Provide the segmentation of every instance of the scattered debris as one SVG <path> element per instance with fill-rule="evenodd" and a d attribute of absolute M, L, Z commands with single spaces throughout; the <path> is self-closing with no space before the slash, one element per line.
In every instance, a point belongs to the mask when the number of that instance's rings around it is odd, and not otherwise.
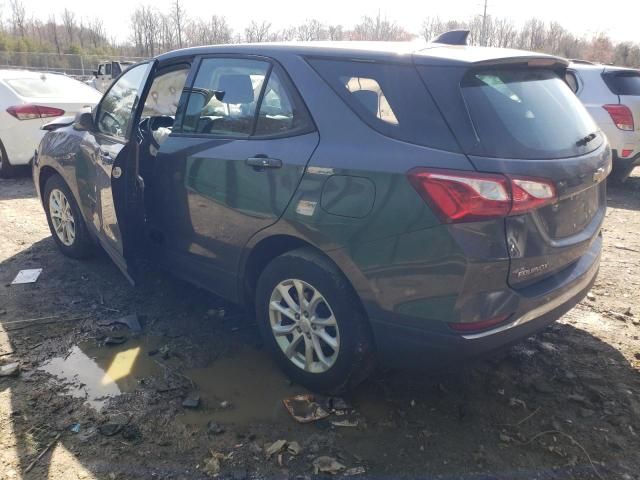
<path fill-rule="evenodd" d="M 14 362 L 4 365 L 0 366 L 0 377 L 2 377 L 17 376 L 19 372 L 20 368 L 20 364 L 18 362 Z"/>
<path fill-rule="evenodd" d="M 116 324 L 121 324 L 125 325 L 134 332 L 141 332 L 142 328 L 137 314 L 131 314 L 121 318 L 98 321 L 98 326 L 108 326 Z"/>
<path fill-rule="evenodd" d="M 596 299 L 596 295 L 594 293 L 590 292 L 588 292 L 587 295 L 587 299 L 591 301 L 595 301 Z"/>
<path fill-rule="evenodd" d="M 80 423 L 75 423 L 71 425 L 70 424 L 69 430 L 74 433 L 79 433 L 81 429 L 81 427 Z"/>
<path fill-rule="evenodd" d="M 231 402 L 225 400 L 225 401 L 220 402 L 220 408 L 224 409 L 228 409 L 232 407 L 232 406 Z"/>
<path fill-rule="evenodd" d="M 46 446 L 36 458 L 36 459 L 31 462 L 27 467 L 24 472 L 27 473 L 33 469 L 33 468 L 42 457 L 50 450 L 53 445 L 55 445 L 60 438 L 62 434 L 58 433 L 52 441 L 46 445 Z"/>
<path fill-rule="evenodd" d="M 142 435 L 140 429 L 135 425 L 126 425 L 122 430 L 122 435 L 123 439 L 130 441 L 139 440 Z"/>
<path fill-rule="evenodd" d="M 520 406 L 525 409 L 527 409 L 527 406 L 525 402 L 519 398 L 511 397 L 509 400 L 509 404 L 511 407 Z"/>
<path fill-rule="evenodd" d="M 276 454 L 281 452 L 286 447 L 288 442 L 285 440 L 280 439 L 274 442 L 269 446 L 265 448 L 265 454 L 267 458 L 269 458 Z"/>
<path fill-rule="evenodd" d="M 124 336 L 107 336 L 104 341 L 104 345 L 112 346 L 115 345 L 120 345 L 126 342 L 128 337 Z"/>
<path fill-rule="evenodd" d="M 221 425 L 216 422 L 212 420 L 208 422 L 207 427 L 207 432 L 212 435 L 219 435 L 225 432 L 225 429 Z"/>
<path fill-rule="evenodd" d="M 333 420 L 332 419 L 331 424 L 337 427 L 358 427 L 360 423 L 358 419 L 356 418 L 345 418 L 343 419 L 337 420 Z"/>
<path fill-rule="evenodd" d="M 334 475 L 346 469 L 346 467 L 334 458 L 326 456 L 321 456 L 316 458 L 313 462 L 314 474 L 325 473 L 333 474 Z"/>
<path fill-rule="evenodd" d="M 219 453 L 211 451 L 211 456 L 209 459 L 205 460 L 203 470 L 206 474 L 212 477 L 216 476 L 220 473 L 221 467 L 221 461 L 225 458 L 224 454 Z"/>
<path fill-rule="evenodd" d="M 123 429 L 124 425 L 117 423 L 106 423 L 98 427 L 98 431 L 103 435 L 109 437 L 114 436 L 119 433 Z"/>
<path fill-rule="evenodd" d="M 41 267 L 36 269 L 30 269 L 20 270 L 14 279 L 11 283 L 12 285 L 19 284 L 33 283 L 36 282 L 41 273 L 43 269 Z"/>
<path fill-rule="evenodd" d="M 362 466 L 357 466 L 359 467 L 354 467 L 347 469 L 343 472 L 343 475 L 348 477 L 353 476 L 361 475 L 366 473 L 366 469 Z"/>
<path fill-rule="evenodd" d="M 187 396 L 182 402 L 182 406 L 185 408 L 190 408 L 194 409 L 199 407 L 200 403 L 200 397 L 198 394 L 192 393 Z"/>
<path fill-rule="evenodd" d="M 287 444 L 287 451 L 294 456 L 299 454 L 301 452 L 302 448 L 298 442 L 296 441 L 292 441 Z"/>
<path fill-rule="evenodd" d="M 283 400 L 284 405 L 295 420 L 300 423 L 309 423 L 329 417 L 329 413 L 316 402 L 313 395 L 305 394 L 307 395 L 299 395 L 289 398 Z"/>
<path fill-rule="evenodd" d="M 624 244 L 614 244 L 614 248 L 622 250 L 630 251 L 631 252 L 640 253 L 640 250 L 639 250 L 625 246 Z"/>

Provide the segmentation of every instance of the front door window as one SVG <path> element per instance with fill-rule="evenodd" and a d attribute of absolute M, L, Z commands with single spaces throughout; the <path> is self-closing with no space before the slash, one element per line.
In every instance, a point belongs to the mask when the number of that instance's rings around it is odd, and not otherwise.
<path fill-rule="evenodd" d="M 126 139 L 130 122 L 136 105 L 148 65 L 142 64 L 132 68 L 123 75 L 111 88 L 103 99 L 98 108 L 97 121 L 98 129 L 103 133 L 122 140 Z"/>

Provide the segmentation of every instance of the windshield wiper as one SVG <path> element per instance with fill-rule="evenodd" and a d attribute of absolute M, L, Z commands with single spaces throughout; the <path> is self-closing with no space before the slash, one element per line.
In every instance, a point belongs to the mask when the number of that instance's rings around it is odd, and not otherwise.
<path fill-rule="evenodd" d="M 594 140 L 597 136 L 598 135 L 594 132 L 580 139 L 576 142 L 576 146 L 580 147 L 582 146 L 586 146 L 590 141 Z"/>

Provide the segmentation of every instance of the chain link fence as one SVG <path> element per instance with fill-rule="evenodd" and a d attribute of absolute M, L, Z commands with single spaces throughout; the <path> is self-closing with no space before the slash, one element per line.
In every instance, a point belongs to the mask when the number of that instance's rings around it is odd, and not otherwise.
<path fill-rule="evenodd" d="M 97 70 L 99 64 L 106 61 L 127 61 L 138 62 L 145 59 L 144 57 L 124 56 L 107 56 L 72 54 L 42 53 L 24 52 L 12 52 L 0 51 L 0 69 L 26 69 L 34 71 L 51 72 L 62 73 L 83 80 L 90 79 L 93 75 L 93 71 Z"/>

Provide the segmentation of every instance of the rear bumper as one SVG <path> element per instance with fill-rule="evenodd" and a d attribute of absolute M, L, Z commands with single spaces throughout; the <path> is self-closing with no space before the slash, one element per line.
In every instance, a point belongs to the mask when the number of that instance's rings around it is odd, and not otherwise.
<path fill-rule="evenodd" d="M 36 125 L 26 123 L 35 122 L 35 120 L 31 121 L 26 121 L 18 126 L 0 131 L 0 138 L 6 151 L 9 163 L 14 166 L 29 164 L 45 132 L 40 129 L 40 122 Z"/>
<path fill-rule="evenodd" d="M 617 180 L 623 181 L 630 175 L 635 167 L 640 165 L 640 150 L 634 156 L 627 158 L 620 158 L 618 152 L 614 150 L 613 155 L 613 164 L 614 170 L 613 174 Z"/>
<path fill-rule="evenodd" d="M 444 368 L 457 362 L 484 354 L 520 341 L 555 321 L 576 305 L 587 293 L 595 281 L 599 268 L 602 239 L 600 235 L 593 243 L 587 253 L 571 266 L 548 279 L 526 288 L 511 291 L 517 302 L 518 307 L 510 322 L 490 330 L 472 334 L 462 334 L 451 332 L 427 330 L 404 325 L 391 315 L 385 320 L 372 322 L 379 358 L 383 365 L 393 367 Z"/>

